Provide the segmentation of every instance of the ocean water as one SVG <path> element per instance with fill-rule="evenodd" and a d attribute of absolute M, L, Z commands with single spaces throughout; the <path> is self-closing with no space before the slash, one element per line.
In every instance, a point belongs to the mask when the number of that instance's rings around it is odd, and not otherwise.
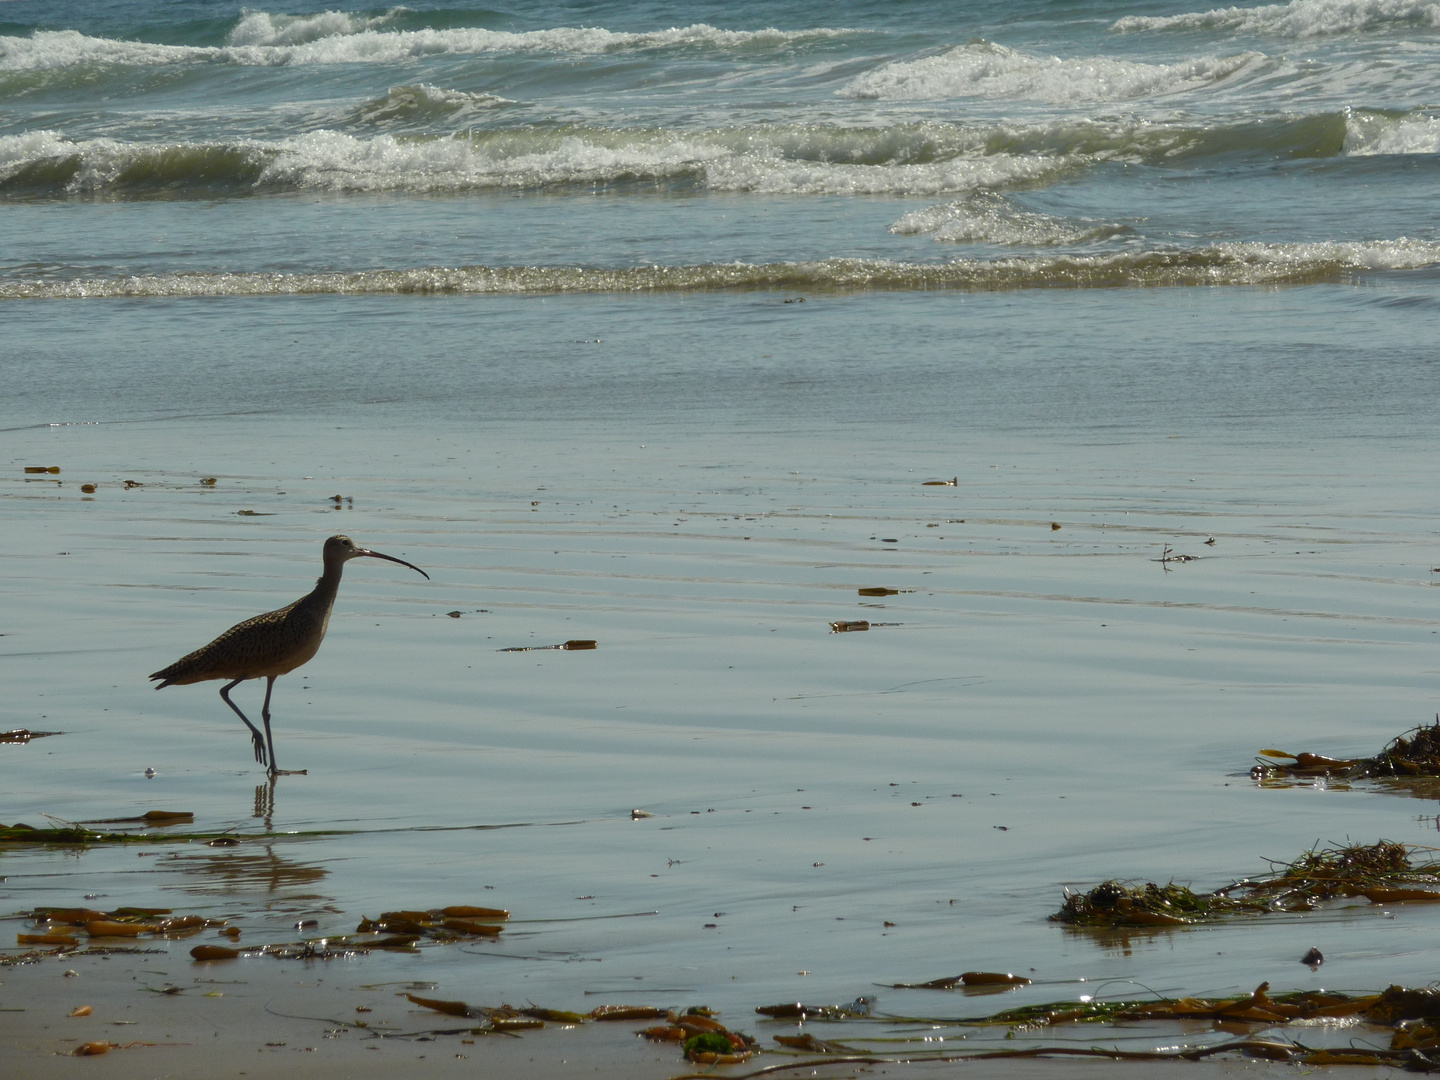
<path fill-rule="evenodd" d="M 516 914 L 502 944 L 368 958 L 344 970 L 358 982 L 423 979 L 466 1001 L 711 1003 L 732 1019 L 781 999 L 847 1003 L 882 984 L 1015 969 L 1038 980 L 1005 1005 L 1099 992 L 1132 995 L 1427 983 L 1434 976 L 1434 910 L 1366 906 L 1119 940 L 1064 931 L 1048 920 L 1067 888 L 1137 878 L 1213 889 L 1317 843 L 1435 837 L 1436 805 L 1375 784 L 1260 788 L 1247 777 L 1257 750 L 1371 753 L 1436 712 L 1440 2 L 1299 0 L 1210 10 L 1190 2 L 426 5 L 340 10 L 207 3 L 0 3 L 0 726 L 65 734 L 0 748 L 0 822 L 116 818 L 153 809 L 193 810 L 197 829 L 270 833 L 232 850 L 171 846 L 0 854 L 0 905 L 166 906 L 235 918 L 249 944 L 352 930 L 362 913 L 481 902 Z M 335 531 L 425 567 L 430 582 L 389 563 L 353 562 L 320 656 L 275 685 L 277 751 L 286 769 L 271 785 L 213 683 L 152 693 L 145 677 L 241 618 L 294 599 L 318 572 L 322 539 Z M 974 1003 L 879 989 L 877 1008 L 911 1016 L 977 1011 Z M 1318 973 L 1298 963 L 1311 945 L 1327 957 Z"/>

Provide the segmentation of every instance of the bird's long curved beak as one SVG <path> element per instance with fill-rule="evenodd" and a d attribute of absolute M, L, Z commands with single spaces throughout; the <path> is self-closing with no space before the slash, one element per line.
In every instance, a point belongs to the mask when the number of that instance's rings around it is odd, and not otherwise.
<path fill-rule="evenodd" d="M 429 575 L 420 568 L 404 560 L 372 550 L 362 548 L 357 550 L 358 555 L 378 558 L 400 564 L 416 571 L 420 573 L 429 580 Z"/>

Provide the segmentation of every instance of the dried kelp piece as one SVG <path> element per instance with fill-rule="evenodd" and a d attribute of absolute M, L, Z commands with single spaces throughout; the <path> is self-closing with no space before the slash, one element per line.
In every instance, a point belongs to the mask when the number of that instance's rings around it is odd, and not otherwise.
<path fill-rule="evenodd" d="M 350 935 L 328 936 L 304 943 L 326 949 L 336 948 L 366 951 L 373 949 L 388 950 L 410 950 L 424 935 L 416 934 L 380 934 L 359 933 Z"/>
<path fill-rule="evenodd" d="M 471 919 L 451 918 L 446 918 L 441 925 L 444 930 L 452 931 L 458 933 L 477 936 L 498 937 L 504 928 L 497 924 L 484 924 Z"/>
<path fill-rule="evenodd" d="M 1350 779 L 1386 777 L 1412 778 L 1421 777 L 1440 777 L 1440 713 L 1434 724 L 1419 726 L 1393 739 L 1375 757 L 1337 758 L 1311 753 L 1293 754 L 1272 748 L 1260 751 L 1261 759 L 1251 770 L 1252 778 L 1263 781 L 1285 778 L 1302 778 L 1322 776 Z"/>
<path fill-rule="evenodd" d="M 1305 778 L 1322 776 L 1349 779 L 1365 778 L 1372 759 L 1364 758 L 1342 759 L 1306 752 L 1295 754 L 1271 748 L 1260 750 L 1260 756 L 1270 760 L 1262 761 L 1251 769 L 1252 779 L 1267 780 L 1283 777 Z"/>
<path fill-rule="evenodd" d="M 453 905 L 440 909 L 440 913 L 447 917 L 457 918 L 480 919 L 490 921 L 498 921 L 508 919 L 510 914 L 508 910 L 489 907 L 482 907 L 467 905 Z"/>
<path fill-rule="evenodd" d="M 484 1015 L 483 1011 L 462 1001 L 423 998 L 406 992 L 403 996 L 413 1003 L 422 1007 L 448 1015 L 462 1017 L 479 1018 Z"/>
<path fill-rule="evenodd" d="M 776 1019 L 825 1019 L 829 1020 L 844 1019 L 861 1019 L 870 1017 L 873 1003 L 872 999 L 861 997 L 848 1005 L 811 1006 L 798 1003 L 785 1003 L 755 1008 L 757 1014 Z"/>
<path fill-rule="evenodd" d="M 683 1043 L 688 1037 L 687 1032 L 683 1028 L 666 1024 L 650 1027 L 638 1032 L 641 1037 L 649 1041 L 660 1042 L 676 1042 Z"/>
<path fill-rule="evenodd" d="M 512 647 L 502 648 L 497 651 L 506 653 L 532 651 L 581 651 L 594 650 L 598 648 L 598 642 L 593 639 L 572 639 L 559 644 L 536 646 Z"/>
<path fill-rule="evenodd" d="M 191 949 L 191 957 L 198 962 L 204 962 L 238 958 L 245 954 L 242 950 L 226 946 L 212 945 L 200 945 Z"/>
<path fill-rule="evenodd" d="M 376 920 L 363 916 L 357 928 L 356 934 L 387 934 L 408 936 L 412 942 L 424 938 L 447 942 L 498 937 L 504 929 L 499 922 L 509 918 L 510 913 L 503 909 L 470 905 L 451 905 L 427 910 L 399 910 L 382 913 Z"/>
<path fill-rule="evenodd" d="M 40 933 L 18 935 L 18 944 L 47 944 L 65 948 L 77 948 L 76 930 L 83 929 L 88 938 L 135 938 L 145 935 L 172 937 L 193 935 L 207 928 L 223 928 L 228 925 L 225 919 L 211 919 L 198 915 L 173 916 L 171 909 L 123 907 L 108 913 L 85 908 L 37 908 L 27 914 Z"/>
<path fill-rule="evenodd" d="M 0 743 L 14 743 L 25 744 L 34 739 L 63 734 L 63 732 L 53 731 L 34 731 L 23 729 L 13 729 L 0 733 Z"/>
<path fill-rule="evenodd" d="M 569 1011 L 549 1009 L 530 1005 L 523 1009 L 517 1010 L 517 1014 L 531 1017 L 553 1023 L 573 1025 L 583 1024 L 589 1019 L 586 1015 Z"/>
<path fill-rule="evenodd" d="M 70 846 L 97 843 L 143 842 L 152 838 L 146 836 L 128 833 L 103 833 L 90 830 L 78 825 L 36 827 L 21 822 L 10 826 L 0 825 L 0 843 L 8 842 L 54 844 Z"/>
<path fill-rule="evenodd" d="M 809 1032 L 797 1035 L 776 1035 L 771 1037 L 778 1044 L 786 1048 L 821 1054 L 852 1054 L 856 1052 L 853 1047 L 837 1042 L 821 1040 Z"/>
<path fill-rule="evenodd" d="M 68 846 L 99 844 L 153 844 L 159 842 L 182 843 L 237 843 L 247 840 L 274 841 L 274 835 L 266 833 L 188 833 L 147 831 L 156 827 L 179 823 L 176 819 L 164 820 L 151 817 L 146 819 L 126 819 L 136 821 L 135 831 L 102 832 L 89 829 L 82 824 L 67 822 L 61 825 L 40 828 L 24 823 L 9 825 L 0 824 L 0 843 L 35 843 Z M 354 830 L 311 830 L 287 834 L 288 838 L 352 835 Z"/>
<path fill-rule="evenodd" d="M 99 824 L 116 824 L 142 822 L 151 825 L 167 825 L 194 822 L 194 812 L 152 810 L 138 816 L 88 820 L 76 823 L 80 825 Z"/>
<path fill-rule="evenodd" d="M 501 1033 L 512 1033 L 520 1031 L 541 1029 L 545 1028 L 545 1022 L 540 1019 L 520 1016 L 492 1016 L 490 1022 L 491 1030 Z"/>
<path fill-rule="evenodd" d="M 106 919 L 97 919 L 86 923 L 84 929 L 90 937 L 137 937 L 144 933 L 158 931 L 157 924 L 138 922 L 124 922 Z"/>
<path fill-rule="evenodd" d="M 955 976 L 940 978 L 917 984 L 901 983 L 891 985 L 897 989 L 953 989 L 958 987 L 979 988 L 1002 988 L 1031 984 L 1031 979 L 1010 973 L 970 971 Z"/>
<path fill-rule="evenodd" d="M 590 1012 L 590 1018 L 601 1022 L 642 1020 L 668 1018 L 667 1010 L 649 1006 L 640 1006 L 617 1004 L 599 1006 Z"/>

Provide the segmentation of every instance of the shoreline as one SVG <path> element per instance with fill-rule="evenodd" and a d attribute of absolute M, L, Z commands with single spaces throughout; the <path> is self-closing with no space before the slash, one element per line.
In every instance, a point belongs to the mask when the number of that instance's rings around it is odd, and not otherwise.
<path fill-rule="evenodd" d="M 767 1069 L 770 1075 L 832 1077 L 866 1074 L 924 1078 L 983 1074 L 987 1077 L 1051 1076 L 1062 1080 L 1151 1075 L 1161 1062 L 1063 1058 L 905 1061 L 876 1054 L 844 1056 L 828 1069 L 817 1055 L 783 1057 L 761 1054 L 742 1064 L 718 1067 L 689 1065 L 675 1044 L 651 1043 L 637 1037 L 640 1021 L 557 1025 L 513 1035 L 468 1036 L 465 1021 L 422 1009 L 403 999 L 405 982 L 367 981 L 385 975 L 373 958 L 308 962 L 199 964 L 177 956 L 115 954 L 61 958 L 0 968 L 0 1069 L 27 1080 L 64 1080 L 78 1076 L 123 1080 L 174 1076 L 220 1078 L 278 1074 L 293 1078 L 473 1077 L 477 1071 L 494 1080 L 581 1076 L 610 1080 L 669 1080 L 699 1074 L 738 1078 Z M 1173 1063 L 1187 1076 L 1271 1075 L 1282 1063 L 1231 1057 Z M 753 1017 L 725 1018 L 736 1029 L 758 1034 L 760 1046 L 773 1046 L 774 1021 L 759 1031 Z M 406 1035 L 369 1036 L 353 1025 L 356 1020 L 402 1027 Z M 89 1040 L 118 1044 L 102 1056 L 76 1056 L 75 1050 Z M 1110 1042 L 1090 1027 L 1076 1046 Z M 1134 1037 L 1107 1025 L 1103 1033 L 1129 1042 Z M 1068 1045 L 1073 1040 L 1057 1032 L 1045 1042 Z M 88 1004 L 91 1014 L 72 1018 L 70 1010 Z M 161 993 L 161 986 L 182 986 L 179 993 Z"/>

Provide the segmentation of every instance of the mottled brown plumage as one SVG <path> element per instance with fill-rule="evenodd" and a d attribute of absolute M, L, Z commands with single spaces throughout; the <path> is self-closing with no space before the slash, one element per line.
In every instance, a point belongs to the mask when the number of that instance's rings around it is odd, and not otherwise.
<path fill-rule="evenodd" d="M 326 540 L 323 552 L 324 570 L 313 591 L 289 605 L 251 618 L 233 626 L 210 643 L 148 677 L 159 682 L 156 689 L 215 679 L 231 680 L 219 691 L 222 698 L 250 730 L 257 760 L 273 775 L 278 774 L 271 733 L 269 703 L 275 679 L 306 663 L 315 655 L 325 635 L 346 560 L 356 557 L 373 557 L 395 562 L 428 576 L 423 570 L 401 559 L 359 547 L 348 537 L 340 534 Z M 262 713 L 265 730 L 263 736 L 229 697 L 229 690 L 243 680 L 262 677 L 268 679 Z"/>

